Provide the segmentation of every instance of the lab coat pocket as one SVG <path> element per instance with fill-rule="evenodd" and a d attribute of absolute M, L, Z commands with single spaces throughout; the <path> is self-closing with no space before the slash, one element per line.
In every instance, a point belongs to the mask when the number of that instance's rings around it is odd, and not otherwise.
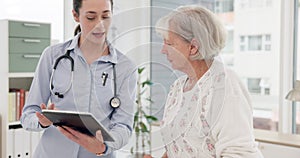
<path fill-rule="evenodd" d="M 95 96 L 99 105 L 97 109 L 98 110 L 103 111 L 105 114 L 106 115 L 112 111 L 112 109 L 110 105 L 110 101 L 111 99 L 114 95 L 114 82 L 113 78 L 109 77 L 107 77 L 107 78 L 104 85 L 102 79 L 97 80 L 96 83 L 95 88 L 96 96 Z"/>

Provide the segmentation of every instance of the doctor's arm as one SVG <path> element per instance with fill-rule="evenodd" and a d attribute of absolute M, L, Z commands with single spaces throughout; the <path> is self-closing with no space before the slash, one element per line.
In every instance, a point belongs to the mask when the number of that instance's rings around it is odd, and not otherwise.
<path fill-rule="evenodd" d="M 40 112 L 36 112 L 36 115 L 38 119 L 39 123 L 42 128 L 46 128 L 53 124 L 50 120 L 41 113 Z M 42 110 L 44 109 L 53 110 L 55 109 L 55 105 L 52 103 L 50 104 L 48 108 L 47 107 L 43 102 L 40 106 Z"/>
<path fill-rule="evenodd" d="M 83 147 L 87 150 L 93 153 L 100 153 L 101 155 L 105 155 L 109 154 L 113 151 L 121 148 L 127 144 L 132 132 L 133 118 L 134 107 L 136 94 L 136 86 L 137 80 L 136 75 L 136 71 L 134 71 L 131 73 L 122 80 L 121 84 L 120 88 L 118 90 L 118 96 L 121 101 L 121 106 L 117 109 L 115 111 L 111 119 L 111 123 L 109 127 L 109 131 L 115 140 L 115 142 L 104 142 L 101 133 L 101 131 L 97 131 L 96 136 L 97 137 L 93 137 L 83 134 L 68 127 L 62 126 L 64 127 L 57 127 L 59 131 L 71 140 L 75 142 Z"/>
<path fill-rule="evenodd" d="M 59 127 L 58 125 L 57 129 L 64 135 L 71 140 L 80 145 L 87 150 L 92 153 L 93 153 L 101 155 L 106 154 L 107 148 L 106 144 L 104 142 L 102 135 L 101 130 L 98 130 L 95 137 L 87 136 L 89 135 L 84 134 L 72 129 L 72 128 L 65 126 Z"/>
<path fill-rule="evenodd" d="M 50 95 L 49 86 L 49 80 L 51 73 L 51 64 L 52 66 L 50 54 L 51 50 L 48 46 L 48 48 L 46 48 L 42 54 L 36 69 L 29 93 L 26 99 L 26 100 L 22 113 L 22 117 L 21 115 L 20 121 L 23 127 L 27 130 L 35 131 L 39 131 L 43 130 L 43 128 L 39 122 L 39 119 L 36 113 L 38 112 L 40 113 L 42 109 L 41 105 L 43 104 L 41 103 L 47 103 Z"/>
<path fill-rule="evenodd" d="M 132 69 L 130 73 L 120 82 L 120 87 L 118 90 L 118 97 L 120 98 L 121 102 L 121 106 L 115 110 L 114 114 L 112 116 L 111 120 L 111 124 L 109 128 L 109 131 L 112 135 L 116 141 L 114 142 L 106 142 L 108 147 L 107 152 L 108 153 L 121 148 L 127 144 L 132 133 L 133 120 L 135 101 L 136 95 L 137 77 L 137 73 L 135 69 Z"/>

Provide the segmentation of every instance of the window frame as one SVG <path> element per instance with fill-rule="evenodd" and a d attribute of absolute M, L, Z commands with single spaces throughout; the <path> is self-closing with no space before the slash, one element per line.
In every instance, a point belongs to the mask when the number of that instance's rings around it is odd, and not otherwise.
<path fill-rule="evenodd" d="M 285 96 L 293 86 L 292 79 L 293 81 L 293 71 L 290 71 L 294 69 L 293 60 L 293 53 L 285 53 L 294 51 L 294 42 L 295 35 L 294 37 L 295 19 L 294 21 L 295 15 L 294 11 L 295 5 L 295 1 L 299 0 L 295 0 L 293 1 L 281 1 L 281 28 L 280 39 L 281 37 L 280 46 L 280 52 L 282 52 L 280 55 L 280 75 L 279 77 L 280 81 L 279 104 L 279 125 L 278 132 L 285 133 L 293 133 L 292 130 L 293 123 L 292 122 L 293 118 L 291 116 L 295 111 L 292 107 L 292 102 L 285 99 Z"/>

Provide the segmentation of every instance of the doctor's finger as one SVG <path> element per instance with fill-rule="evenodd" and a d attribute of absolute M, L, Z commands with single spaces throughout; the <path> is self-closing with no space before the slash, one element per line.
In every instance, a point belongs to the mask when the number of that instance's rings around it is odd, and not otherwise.
<path fill-rule="evenodd" d="M 51 103 L 48 107 L 49 110 L 55 110 L 55 106 L 54 103 Z"/>
<path fill-rule="evenodd" d="M 49 121 L 47 117 L 46 117 L 42 114 L 40 112 L 36 112 L 36 116 L 38 117 L 39 121 Z"/>
<path fill-rule="evenodd" d="M 40 123 L 41 124 L 44 126 L 48 126 L 52 124 L 52 122 L 46 117 L 42 114 L 38 112 L 36 112 L 36 116 L 37 116 Z"/>
<path fill-rule="evenodd" d="M 101 131 L 102 130 L 98 130 L 96 133 L 96 139 L 100 141 L 101 142 L 103 142 L 103 137 Z"/>
<path fill-rule="evenodd" d="M 79 143 L 79 138 L 71 133 L 65 126 L 57 126 L 57 129 L 64 135 L 71 140 L 79 144 L 80 142 Z"/>
<path fill-rule="evenodd" d="M 88 136 L 84 134 L 82 134 L 82 133 L 75 130 L 71 128 L 66 126 L 62 126 L 64 129 L 74 136 L 79 139 L 83 139 L 86 140 L 84 138 Z"/>
<path fill-rule="evenodd" d="M 47 108 L 45 104 L 43 102 L 40 106 L 41 109 L 46 109 Z"/>

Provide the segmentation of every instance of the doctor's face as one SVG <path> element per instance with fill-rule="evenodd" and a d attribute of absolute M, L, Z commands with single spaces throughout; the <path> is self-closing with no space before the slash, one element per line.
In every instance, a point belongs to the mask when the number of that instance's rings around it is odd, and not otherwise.
<path fill-rule="evenodd" d="M 87 41 L 99 44 L 103 44 L 105 41 L 111 22 L 112 11 L 111 10 L 111 4 L 110 0 L 83 0 L 81 8 L 79 10 L 79 16 L 73 9 L 73 13 L 75 21 L 80 23 L 81 31 L 81 43 L 83 42 L 87 42 Z"/>
<path fill-rule="evenodd" d="M 171 31 L 168 31 L 167 35 L 164 37 L 164 41 L 161 53 L 166 55 L 167 57 L 167 58 L 171 64 L 172 68 L 177 70 L 181 71 L 187 68 L 189 64 L 190 45 L 191 44 L 177 34 Z"/>

